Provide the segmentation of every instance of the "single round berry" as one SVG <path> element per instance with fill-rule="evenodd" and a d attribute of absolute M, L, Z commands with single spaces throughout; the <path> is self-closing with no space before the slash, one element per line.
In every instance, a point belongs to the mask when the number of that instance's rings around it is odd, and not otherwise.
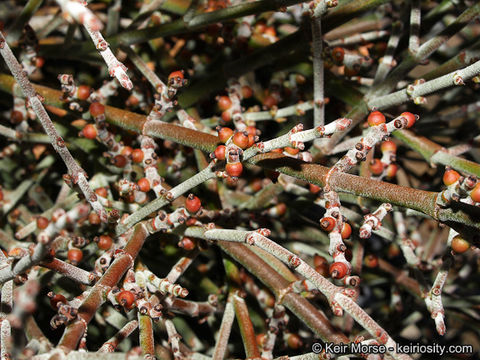
<path fill-rule="evenodd" d="M 42 216 L 39 216 L 36 220 L 36 222 L 37 228 L 42 230 L 48 227 L 49 223 L 49 220 L 46 218 Z"/>
<path fill-rule="evenodd" d="M 103 250 L 107 250 L 110 249 L 113 243 L 113 239 L 110 236 L 106 235 L 101 235 L 98 239 L 97 245 L 99 249 Z"/>
<path fill-rule="evenodd" d="M 344 221 L 341 233 L 342 239 L 347 239 L 351 236 L 352 232 L 352 230 L 351 225 Z"/>
<path fill-rule="evenodd" d="M 88 218 L 89 223 L 92 225 L 99 225 L 101 222 L 101 220 L 98 214 L 92 211 L 89 215 Z"/>
<path fill-rule="evenodd" d="M 77 264 L 81 261 L 83 257 L 83 251 L 77 248 L 73 248 L 69 250 L 67 254 L 67 258 L 73 265 Z"/>
<path fill-rule="evenodd" d="M 91 92 L 91 88 L 89 86 L 85 85 L 80 85 L 77 90 L 77 98 L 80 100 L 87 100 L 89 97 Z"/>
<path fill-rule="evenodd" d="M 376 176 L 378 176 L 382 174 L 384 167 L 383 163 L 379 160 L 381 159 L 374 159 L 370 162 L 369 167 L 369 169 L 372 174 Z"/>
<path fill-rule="evenodd" d="M 105 106 L 102 104 L 98 102 L 94 102 L 90 105 L 89 109 L 90 113 L 93 117 L 97 117 L 104 114 L 105 112 Z"/>
<path fill-rule="evenodd" d="M 116 299 L 120 305 L 121 305 L 127 309 L 130 309 L 132 306 L 135 300 L 135 295 L 130 291 L 123 290 L 117 295 Z"/>
<path fill-rule="evenodd" d="M 249 141 L 247 132 L 238 132 L 234 134 L 233 139 L 233 143 L 242 149 L 243 149 L 247 148 Z"/>
<path fill-rule="evenodd" d="M 407 119 L 407 124 L 406 128 L 408 128 L 412 127 L 415 123 L 417 119 L 416 115 L 413 114 L 409 112 L 404 112 L 400 115 Z"/>
<path fill-rule="evenodd" d="M 386 122 L 386 118 L 385 117 L 382 113 L 378 111 L 373 111 L 375 112 L 370 113 L 367 119 L 369 126 L 376 126 Z"/>
<path fill-rule="evenodd" d="M 82 134 L 85 138 L 90 139 L 95 139 L 97 136 L 97 131 L 94 125 L 92 124 L 88 124 L 83 128 L 82 133 Z"/>
<path fill-rule="evenodd" d="M 234 133 L 233 130 L 227 127 L 223 127 L 218 131 L 218 135 L 221 142 L 226 143 Z"/>
<path fill-rule="evenodd" d="M 36 56 L 35 61 L 35 67 L 40 68 L 42 68 L 45 62 L 45 58 L 40 56 Z"/>
<path fill-rule="evenodd" d="M 150 183 L 148 179 L 144 177 L 138 180 L 137 184 L 139 187 L 140 191 L 144 192 L 148 192 L 150 189 Z"/>
<path fill-rule="evenodd" d="M 144 157 L 144 153 L 142 149 L 134 149 L 132 152 L 131 156 L 134 163 L 138 163 L 142 162 Z"/>
<path fill-rule="evenodd" d="M 316 194 L 320 192 L 321 191 L 321 187 L 317 185 L 313 184 L 309 184 L 309 190 L 312 194 Z"/>
<path fill-rule="evenodd" d="M 199 211 L 201 207 L 201 202 L 199 198 L 193 194 L 189 194 L 186 201 L 185 202 L 185 206 L 187 210 L 191 213 L 195 213 Z"/>
<path fill-rule="evenodd" d="M 459 180 L 460 176 L 460 174 L 456 171 L 451 169 L 446 171 L 445 172 L 443 176 L 443 181 L 446 186 L 449 186 L 455 183 Z"/>
<path fill-rule="evenodd" d="M 277 99 L 273 96 L 271 95 L 267 95 L 263 100 L 263 105 L 267 108 L 271 108 L 277 105 L 278 103 Z"/>
<path fill-rule="evenodd" d="M 386 172 L 386 176 L 389 178 L 394 178 L 398 170 L 398 166 L 395 164 L 391 164 L 387 167 Z"/>
<path fill-rule="evenodd" d="M 111 159 L 111 163 L 115 166 L 119 168 L 121 168 L 125 167 L 127 163 L 127 159 L 125 156 L 121 155 L 117 155 Z"/>
<path fill-rule="evenodd" d="M 242 86 L 242 90 L 241 88 L 243 98 L 247 99 L 253 96 L 253 92 L 252 88 L 246 85 Z"/>
<path fill-rule="evenodd" d="M 66 304 L 67 303 L 67 299 L 63 295 L 59 294 L 54 294 L 50 299 L 50 304 L 53 309 L 56 310 L 58 309 L 58 303 Z"/>
<path fill-rule="evenodd" d="M 250 134 L 248 136 L 248 143 L 247 147 L 250 147 L 254 145 L 255 143 L 255 136 Z"/>
<path fill-rule="evenodd" d="M 225 167 L 227 174 L 231 177 L 239 177 L 241 174 L 243 170 L 243 166 L 240 162 L 237 162 L 233 163 L 227 163 Z"/>
<path fill-rule="evenodd" d="M 370 254 L 366 256 L 364 260 L 365 265 L 370 268 L 374 268 L 378 266 L 378 258 L 376 255 Z"/>
<path fill-rule="evenodd" d="M 222 120 L 226 123 L 230 122 L 231 120 L 231 113 L 228 111 L 223 111 L 221 115 Z"/>
<path fill-rule="evenodd" d="M 221 111 L 225 111 L 229 109 L 232 105 L 232 103 L 231 99 L 227 96 L 220 96 L 218 99 L 218 107 L 219 107 Z"/>
<path fill-rule="evenodd" d="M 171 83 L 176 81 L 180 81 L 184 79 L 184 75 L 183 71 L 175 71 L 171 73 L 170 73 L 168 77 L 168 83 L 171 84 Z"/>
<path fill-rule="evenodd" d="M 215 150 L 214 152 L 215 158 L 219 160 L 223 160 L 225 159 L 225 155 L 226 149 L 225 145 L 219 145 Z"/>
<path fill-rule="evenodd" d="M 397 146 L 393 141 L 389 140 L 385 141 L 381 144 L 381 151 L 384 152 L 396 152 L 397 148 Z"/>
<path fill-rule="evenodd" d="M 331 55 L 333 59 L 336 64 L 342 64 L 344 59 L 345 52 L 343 48 L 340 47 L 336 47 L 332 50 Z"/>
<path fill-rule="evenodd" d="M 479 184 L 478 182 L 470 193 L 470 197 L 471 197 L 473 201 L 478 202 L 480 202 L 480 181 Z"/>
<path fill-rule="evenodd" d="M 95 193 L 99 196 L 106 198 L 108 196 L 108 192 L 106 188 L 105 187 L 101 187 L 96 189 L 95 188 Z"/>
<path fill-rule="evenodd" d="M 10 115 L 10 119 L 13 124 L 17 124 L 21 123 L 24 119 L 24 114 L 23 116 L 22 112 L 14 110 L 15 111 L 12 111 Z"/>
<path fill-rule="evenodd" d="M 187 237 L 183 237 L 178 243 L 178 246 L 188 251 L 190 251 L 194 249 L 196 244 L 194 240 L 191 238 Z"/>
<path fill-rule="evenodd" d="M 291 333 L 287 335 L 287 343 L 288 347 L 295 350 L 300 348 L 303 344 L 300 337 L 297 334 Z"/>
<path fill-rule="evenodd" d="M 318 254 L 314 254 L 313 261 L 313 263 L 315 267 L 320 266 L 326 264 L 328 264 L 328 262 L 326 258 Z"/>
<path fill-rule="evenodd" d="M 462 236 L 458 235 L 456 235 L 452 240 L 451 244 L 452 250 L 456 253 L 460 254 L 466 252 L 470 247 L 470 246 L 469 242 L 465 240 Z"/>
<path fill-rule="evenodd" d="M 329 232 L 333 230 L 336 224 L 336 220 L 334 218 L 330 217 L 323 217 L 320 221 L 320 225 L 323 230 Z"/>
<path fill-rule="evenodd" d="M 124 146 L 121 151 L 120 154 L 124 156 L 129 157 L 131 155 L 133 151 L 132 147 L 128 146 Z"/>
<path fill-rule="evenodd" d="M 330 265 L 329 271 L 332 278 L 337 279 L 341 279 L 345 277 L 346 276 L 348 272 L 348 268 L 346 264 L 342 262 L 336 262 Z"/>

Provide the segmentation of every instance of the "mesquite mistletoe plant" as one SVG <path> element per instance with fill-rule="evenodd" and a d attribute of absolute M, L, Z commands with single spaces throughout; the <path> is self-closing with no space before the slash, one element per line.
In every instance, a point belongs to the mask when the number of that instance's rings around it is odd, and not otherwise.
<path fill-rule="evenodd" d="M 478 278 L 480 259 L 480 162 L 477 94 L 480 80 L 478 1 L 317 0 L 306 2 L 291 0 L 156 0 L 144 1 L 10 0 L 0 4 L 1 105 L 0 196 L 0 358 L 5 359 L 216 359 L 410 359 L 423 357 L 426 348 L 436 358 L 466 359 L 480 350 L 480 324 Z M 401 350 L 415 342 L 420 347 Z"/>

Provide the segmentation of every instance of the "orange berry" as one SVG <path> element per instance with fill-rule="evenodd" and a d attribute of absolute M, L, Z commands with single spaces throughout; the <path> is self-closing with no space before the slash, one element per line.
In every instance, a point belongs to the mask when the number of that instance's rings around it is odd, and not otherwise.
<path fill-rule="evenodd" d="M 225 145 L 220 145 L 215 149 L 214 154 L 216 159 L 220 160 L 224 160 L 225 158 L 225 153 L 226 149 Z"/>
<path fill-rule="evenodd" d="M 298 154 L 300 150 L 296 148 L 289 147 L 285 147 L 284 150 L 287 153 L 291 155 L 296 155 Z"/>
<path fill-rule="evenodd" d="M 92 124 L 88 124 L 83 128 L 82 133 L 82 134 L 85 138 L 90 139 L 95 139 L 97 135 L 97 131 L 94 125 Z"/>
<path fill-rule="evenodd" d="M 317 185 L 313 184 L 309 184 L 309 189 L 311 193 L 316 194 L 320 192 L 321 191 L 321 187 Z"/>
<path fill-rule="evenodd" d="M 108 196 L 108 192 L 106 188 L 104 187 L 99 188 L 95 189 L 95 193 L 99 196 L 106 198 Z"/>
<path fill-rule="evenodd" d="M 187 210 L 191 213 L 195 213 L 199 211 L 201 207 L 201 202 L 199 198 L 193 194 L 189 194 L 186 201 L 185 202 L 185 206 Z"/>
<path fill-rule="evenodd" d="M 67 254 L 67 258 L 73 265 L 77 264 L 81 261 L 83 257 L 83 251 L 77 248 L 73 248 L 69 250 Z"/>
<path fill-rule="evenodd" d="M 106 235 L 101 235 L 98 239 L 97 245 L 99 249 L 103 250 L 107 250 L 110 249 L 113 243 L 113 239 L 110 236 Z"/>
<path fill-rule="evenodd" d="M 220 96 L 218 99 L 218 107 L 219 107 L 221 111 L 225 111 L 229 109 L 232 105 L 231 99 L 227 96 Z"/>
<path fill-rule="evenodd" d="M 124 156 L 128 157 L 132 154 L 133 150 L 130 146 L 124 146 L 121 151 L 120 154 Z"/>
<path fill-rule="evenodd" d="M 233 143 L 242 149 L 245 149 L 248 145 L 249 141 L 247 132 L 237 132 L 233 137 Z"/>
<path fill-rule="evenodd" d="M 348 272 L 348 268 L 346 264 L 342 262 L 336 262 L 330 265 L 329 271 L 332 278 L 337 279 L 341 279 L 345 277 L 346 276 Z"/>
<path fill-rule="evenodd" d="M 101 115 L 105 113 L 105 106 L 102 104 L 98 102 L 94 102 L 90 105 L 89 110 L 90 112 L 93 117 L 96 117 Z"/>
<path fill-rule="evenodd" d="M 233 134 L 233 130 L 227 127 L 223 127 L 218 131 L 218 135 L 221 142 L 226 143 L 230 138 Z"/>
<path fill-rule="evenodd" d="M 142 149 L 134 149 L 131 154 L 133 162 L 138 163 L 142 162 L 144 157 L 144 153 Z"/>
<path fill-rule="evenodd" d="M 350 237 L 352 232 L 352 229 L 350 225 L 346 222 L 344 222 L 343 225 L 341 233 L 342 239 L 346 239 Z"/>
<path fill-rule="evenodd" d="M 248 136 L 248 143 L 247 147 L 250 147 L 254 145 L 255 143 L 255 136 L 250 134 Z"/>
<path fill-rule="evenodd" d="M 386 122 L 386 118 L 385 117 L 382 113 L 378 111 L 373 111 L 375 112 L 370 113 L 367 119 L 369 126 L 376 126 Z"/>
<path fill-rule="evenodd" d="M 42 229 L 42 230 L 48 227 L 49 223 L 49 220 L 46 218 L 42 216 L 39 216 L 36 220 L 36 224 L 38 229 Z"/>
<path fill-rule="evenodd" d="M 246 85 L 243 85 L 241 91 L 242 89 L 242 94 L 243 98 L 247 99 L 253 96 L 253 92 L 252 88 Z"/>
<path fill-rule="evenodd" d="M 148 192 L 150 189 L 150 183 L 148 179 L 144 177 L 138 180 L 137 184 L 142 192 Z"/>
<path fill-rule="evenodd" d="M 302 346 L 302 342 L 300 338 L 297 334 L 296 334 L 291 333 L 287 335 L 287 345 L 292 349 L 298 349 Z"/>
<path fill-rule="evenodd" d="M 77 89 L 77 98 L 80 100 L 87 100 L 89 97 L 91 92 L 91 88 L 89 86 L 85 85 L 80 85 Z"/>
<path fill-rule="evenodd" d="M 332 50 L 331 55 L 336 64 L 342 64 L 343 62 L 344 57 L 345 53 L 344 49 L 340 47 L 336 47 Z"/>
<path fill-rule="evenodd" d="M 115 166 L 121 168 L 125 167 L 127 163 L 127 159 L 125 156 L 121 155 L 116 155 L 115 157 L 111 159 L 111 163 Z"/>
<path fill-rule="evenodd" d="M 365 257 L 364 262 L 367 267 L 373 268 L 378 266 L 378 258 L 376 255 L 370 254 Z"/>
<path fill-rule="evenodd" d="M 384 167 L 383 163 L 379 160 L 381 159 L 373 159 L 370 163 L 369 165 L 369 169 L 373 175 L 378 176 L 382 174 Z"/>
<path fill-rule="evenodd" d="M 99 225 L 101 222 L 101 220 L 98 214 L 94 212 L 91 212 L 88 217 L 88 220 L 91 225 Z"/>
<path fill-rule="evenodd" d="M 276 36 L 276 31 L 274 27 L 266 27 L 264 31 L 264 32 L 265 35 L 274 36 L 272 37 Z"/>
<path fill-rule="evenodd" d="M 396 173 L 398 169 L 398 166 L 395 164 L 391 164 L 387 167 L 386 171 L 386 175 L 388 178 L 392 178 L 395 177 Z"/>
<path fill-rule="evenodd" d="M 452 250 L 456 253 L 460 254 L 466 252 L 470 247 L 470 246 L 469 242 L 465 240 L 462 236 L 458 235 L 456 235 L 452 240 L 451 244 Z"/>
<path fill-rule="evenodd" d="M 381 151 L 384 152 L 390 151 L 391 152 L 396 152 L 397 148 L 397 146 L 393 141 L 389 140 L 388 141 L 384 141 L 381 145 Z"/>
<path fill-rule="evenodd" d="M 168 77 L 168 81 L 169 85 L 172 81 L 178 80 L 182 80 L 184 79 L 184 75 L 183 71 L 173 71 L 175 72 L 171 72 Z"/>
<path fill-rule="evenodd" d="M 45 63 L 45 59 L 43 57 L 37 56 L 36 55 L 35 62 L 35 67 L 39 68 L 43 67 L 44 63 Z"/>
<path fill-rule="evenodd" d="M 320 221 L 320 225 L 323 230 L 329 232 L 333 230 L 336 224 L 336 220 L 334 218 L 330 217 L 323 217 Z"/>
<path fill-rule="evenodd" d="M 457 182 L 460 177 L 460 175 L 457 171 L 450 169 L 445 172 L 443 176 L 443 181 L 446 186 L 449 186 Z"/>
<path fill-rule="evenodd" d="M 54 294 L 50 299 L 50 304 L 53 309 L 56 310 L 58 309 L 58 303 L 66 304 L 67 303 L 67 299 L 63 295 L 59 294 Z"/>
<path fill-rule="evenodd" d="M 473 201 L 478 202 L 480 202 L 480 181 L 479 184 L 478 182 L 470 193 L 470 197 L 471 197 Z"/>
<path fill-rule="evenodd" d="M 130 309 L 132 306 L 135 300 L 135 295 L 130 291 L 123 290 L 117 295 L 116 299 L 120 305 L 121 305 L 127 309 Z"/>
<path fill-rule="evenodd" d="M 228 111 L 223 111 L 221 115 L 222 120 L 226 123 L 230 122 L 231 120 L 231 113 Z"/>
<path fill-rule="evenodd" d="M 409 128 L 413 126 L 417 119 L 416 115 L 413 114 L 409 112 L 404 112 L 400 115 L 407 119 L 407 126 L 405 127 Z"/>
<path fill-rule="evenodd" d="M 240 162 L 237 162 L 233 163 L 227 163 L 225 167 L 227 174 L 232 177 L 239 177 L 241 174 L 243 170 L 243 166 Z"/>

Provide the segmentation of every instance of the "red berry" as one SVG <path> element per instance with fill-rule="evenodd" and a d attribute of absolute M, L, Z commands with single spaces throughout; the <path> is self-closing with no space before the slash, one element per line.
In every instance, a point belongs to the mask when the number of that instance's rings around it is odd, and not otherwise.
<path fill-rule="evenodd" d="M 124 290 L 117 295 L 116 299 L 120 305 L 121 305 L 127 309 L 130 309 L 132 306 L 135 300 L 135 296 L 132 292 Z"/>
<path fill-rule="evenodd" d="M 237 132 L 233 137 L 233 143 L 242 149 L 245 149 L 248 145 L 249 141 L 247 132 Z"/>
<path fill-rule="evenodd" d="M 189 194 L 186 201 L 185 202 L 185 206 L 187 210 L 191 213 L 195 213 L 199 211 L 201 207 L 201 202 L 199 198 L 193 194 Z"/>
<path fill-rule="evenodd" d="M 466 252 L 470 247 L 470 246 L 469 242 L 459 235 L 456 235 L 452 240 L 451 244 L 452 250 L 456 253 L 460 254 Z"/>
<path fill-rule="evenodd" d="M 376 255 L 370 254 L 365 257 L 364 262 L 367 267 L 373 268 L 378 266 L 378 258 Z"/>
<path fill-rule="evenodd" d="M 101 222 L 101 220 L 98 214 L 94 212 L 91 212 L 88 217 L 88 220 L 91 225 L 99 225 Z"/>
<path fill-rule="evenodd" d="M 321 187 L 317 185 L 313 184 L 309 184 L 309 189 L 311 193 L 316 194 L 320 192 L 321 191 Z"/>
<path fill-rule="evenodd" d="M 229 109 L 232 105 L 231 99 L 227 96 L 220 96 L 218 99 L 218 105 L 221 111 L 225 111 Z"/>
<path fill-rule="evenodd" d="M 110 236 L 106 235 L 101 235 L 98 239 L 97 245 L 99 249 L 103 250 L 107 250 L 110 249 L 113 243 L 113 239 Z"/>
<path fill-rule="evenodd" d="M 228 175 L 232 177 L 239 177 L 241 174 L 243 170 L 243 166 L 240 162 L 236 162 L 234 163 L 230 163 L 226 164 L 225 168 Z"/>
<path fill-rule="evenodd" d="M 473 201 L 478 202 L 480 202 L 480 182 L 476 184 L 476 185 L 470 193 L 470 197 L 471 197 Z"/>
<path fill-rule="evenodd" d="M 138 163 L 142 162 L 144 157 L 144 154 L 142 149 L 134 149 L 131 154 L 133 162 Z"/>
<path fill-rule="evenodd" d="M 347 239 L 351 236 L 352 230 L 351 226 L 346 222 L 344 222 L 343 225 L 341 233 L 342 239 Z"/>
<path fill-rule="evenodd" d="M 43 67 L 44 63 L 45 63 L 45 59 L 43 57 L 37 56 L 35 59 L 35 67 L 39 68 Z"/>
<path fill-rule="evenodd" d="M 178 246 L 188 251 L 190 251 L 194 249 L 196 244 L 194 240 L 188 237 L 184 237 L 179 241 Z"/>
<path fill-rule="evenodd" d="M 336 220 L 334 218 L 330 217 L 323 217 L 320 221 L 320 225 L 323 230 L 329 232 L 333 230 L 336 224 Z"/>
<path fill-rule="evenodd" d="M 250 134 L 248 136 L 248 143 L 247 147 L 250 147 L 254 145 L 255 143 L 255 136 Z"/>
<path fill-rule="evenodd" d="M 121 168 L 125 167 L 127 163 L 127 159 L 125 156 L 121 155 L 116 155 L 115 157 L 111 159 L 112 164 L 117 167 Z"/>
<path fill-rule="evenodd" d="M 375 112 L 370 113 L 367 119 L 369 126 L 376 126 L 386 122 L 386 118 L 385 117 L 382 113 L 378 111 L 373 111 Z"/>
<path fill-rule="evenodd" d="M 392 178 L 395 177 L 396 173 L 397 173 L 398 167 L 396 164 L 391 164 L 387 167 L 386 171 L 386 175 L 388 178 Z"/>
<path fill-rule="evenodd" d="M 231 113 L 228 111 L 223 111 L 221 115 L 222 120 L 226 123 L 230 122 L 231 120 Z"/>
<path fill-rule="evenodd" d="M 105 113 L 105 106 L 102 104 L 98 102 L 95 102 L 90 105 L 89 110 L 92 116 L 95 117 L 99 116 Z"/>
<path fill-rule="evenodd" d="M 221 142 L 226 143 L 230 138 L 233 134 L 233 130 L 227 127 L 223 127 L 218 131 L 218 135 Z"/>
<path fill-rule="evenodd" d="M 342 64 L 343 62 L 344 57 L 345 53 L 344 49 L 340 47 L 336 47 L 332 50 L 331 55 L 333 59 L 336 64 Z"/>
<path fill-rule="evenodd" d="M 315 267 L 317 267 L 328 263 L 326 258 L 317 254 L 315 254 L 313 258 L 313 263 Z"/>
<path fill-rule="evenodd" d="M 49 220 L 46 218 L 42 216 L 41 216 L 36 219 L 36 224 L 38 229 L 42 229 L 42 230 L 48 227 L 49 223 Z"/>
<path fill-rule="evenodd" d="M 241 91 L 242 89 L 242 94 L 243 98 L 247 99 L 253 96 L 253 92 L 252 88 L 246 85 L 243 85 Z"/>
<path fill-rule="evenodd" d="M 276 98 L 271 95 L 267 95 L 263 100 L 263 105 L 267 108 L 272 108 L 272 107 L 277 105 L 278 103 Z"/>
<path fill-rule="evenodd" d="M 92 124 L 88 124 L 83 128 L 82 133 L 82 134 L 85 138 L 90 139 L 95 139 L 97 135 L 97 131 L 94 125 Z"/>
<path fill-rule="evenodd" d="M 457 182 L 460 177 L 460 175 L 457 171 L 450 169 L 445 172 L 443 176 L 443 181 L 446 186 L 449 186 Z"/>
<path fill-rule="evenodd" d="M 370 163 L 369 165 L 369 169 L 373 175 L 378 176 L 382 174 L 384 167 L 383 163 L 379 160 L 381 159 L 373 159 Z"/>
<path fill-rule="evenodd" d="M 95 193 L 99 196 L 106 198 L 108 196 L 108 192 L 106 188 L 104 187 L 99 188 L 95 189 Z"/>
<path fill-rule="evenodd" d="M 409 112 L 404 112 L 400 115 L 407 119 L 407 126 L 405 127 L 409 128 L 413 126 L 417 119 L 416 115 L 413 114 Z"/>
<path fill-rule="evenodd" d="M 67 259 L 73 264 L 77 264 L 82 260 L 83 256 L 83 251 L 77 248 L 73 248 L 69 250 L 67 254 Z"/>
<path fill-rule="evenodd" d="M 169 84 L 173 82 L 171 81 L 179 81 L 184 79 L 184 75 L 183 71 L 175 71 L 171 73 L 170 73 L 168 77 L 168 82 Z"/>
<path fill-rule="evenodd" d="M 345 277 L 346 276 L 348 272 L 348 268 L 346 264 L 342 262 L 336 262 L 330 265 L 329 271 L 332 278 L 337 279 L 341 279 Z"/>
<path fill-rule="evenodd" d="M 120 154 L 125 156 L 128 157 L 132 154 L 133 150 L 130 146 L 124 146 L 121 151 Z"/>
<path fill-rule="evenodd" d="M 381 151 L 384 152 L 390 151 L 391 152 L 396 152 L 397 148 L 397 146 L 393 141 L 389 140 L 388 141 L 384 141 L 381 145 Z"/>
<path fill-rule="evenodd" d="M 215 158 L 219 160 L 223 160 L 225 159 L 225 155 L 226 147 L 223 145 L 219 145 L 215 150 L 214 152 Z"/>
<path fill-rule="evenodd" d="M 58 309 L 58 303 L 66 304 L 67 303 L 67 299 L 63 295 L 59 294 L 54 294 L 50 299 L 50 304 L 53 309 L 56 310 Z"/>
<path fill-rule="evenodd" d="M 80 100 L 87 100 L 89 97 L 91 92 L 91 88 L 89 86 L 85 85 L 80 85 L 77 89 L 77 98 Z"/>
<path fill-rule="evenodd" d="M 24 114 L 23 116 L 22 112 L 14 110 L 14 111 L 11 112 L 10 119 L 13 124 L 17 124 L 21 123 L 24 119 Z"/>
<path fill-rule="evenodd" d="M 144 177 L 138 180 L 137 184 L 142 192 L 148 192 L 150 189 L 150 183 L 148 179 Z"/>

